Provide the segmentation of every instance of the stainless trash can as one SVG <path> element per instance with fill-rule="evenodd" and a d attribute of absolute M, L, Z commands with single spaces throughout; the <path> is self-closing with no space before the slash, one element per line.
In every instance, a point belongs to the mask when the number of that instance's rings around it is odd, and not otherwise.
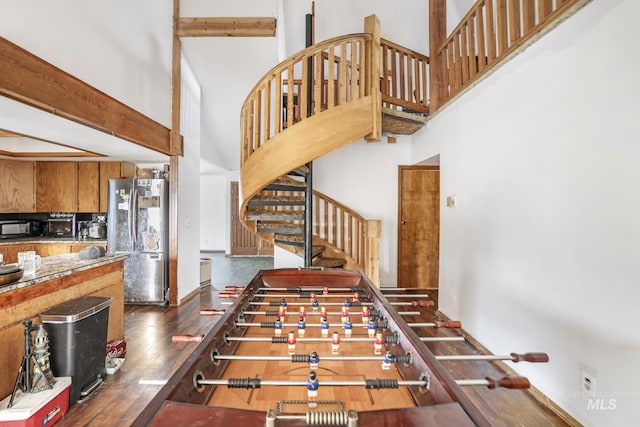
<path fill-rule="evenodd" d="M 55 306 L 40 314 L 41 319 L 45 329 L 49 336 L 51 370 L 55 376 L 67 376 L 73 378 L 70 390 L 70 406 L 87 396 L 101 384 L 106 373 L 105 360 L 109 312 L 109 307 L 112 301 L 112 297 L 84 296 Z"/>

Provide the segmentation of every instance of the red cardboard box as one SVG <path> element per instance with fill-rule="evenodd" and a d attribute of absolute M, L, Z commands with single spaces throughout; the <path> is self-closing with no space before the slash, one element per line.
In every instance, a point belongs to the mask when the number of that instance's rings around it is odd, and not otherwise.
<path fill-rule="evenodd" d="M 52 425 L 66 413 L 69 407 L 69 394 L 71 383 L 71 377 L 58 377 L 52 389 L 42 391 L 35 393 L 22 393 L 19 389 L 16 394 L 12 408 L 7 408 L 11 395 L 0 402 L 0 425 L 4 427 L 35 427 L 39 426 Z"/>
<path fill-rule="evenodd" d="M 126 354 L 126 342 L 123 340 L 117 339 L 119 340 L 114 340 L 107 342 L 106 355 L 107 358 L 124 358 Z"/>

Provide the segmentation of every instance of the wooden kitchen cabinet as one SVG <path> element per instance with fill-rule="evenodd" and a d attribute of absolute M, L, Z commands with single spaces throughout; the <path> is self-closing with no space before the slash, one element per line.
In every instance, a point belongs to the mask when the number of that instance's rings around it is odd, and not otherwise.
<path fill-rule="evenodd" d="M 12 213 L 35 212 L 35 162 L 31 161 L 0 160 L 0 213 Z"/>
<path fill-rule="evenodd" d="M 36 244 L 9 244 L 7 245 L 0 245 L 0 251 L 3 255 L 5 264 L 12 264 L 18 262 L 18 258 L 17 253 L 27 251 L 32 251 L 36 250 Z"/>
<path fill-rule="evenodd" d="M 91 213 L 99 211 L 99 204 L 100 182 L 99 176 L 100 172 L 100 162 L 77 162 L 78 188 L 77 192 L 78 206 L 78 212 Z"/>
<path fill-rule="evenodd" d="M 77 162 L 66 162 L 56 161 L 52 162 L 44 161 L 38 161 L 36 164 L 36 212 L 78 212 L 78 166 Z"/>
<path fill-rule="evenodd" d="M 107 212 L 108 208 L 108 183 L 109 179 L 118 178 L 133 178 L 135 175 L 135 165 L 131 163 L 118 161 L 114 162 L 105 162 L 99 162 L 99 208 L 98 212 Z"/>
<path fill-rule="evenodd" d="M 42 257 L 45 257 L 70 253 L 71 252 L 70 248 L 70 244 L 50 243 L 43 244 L 36 244 L 36 253 Z"/>
<path fill-rule="evenodd" d="M 106 244 L 102 243 L 93 243 L 89 242 L 87 243 L 79 243 L 71 244 L 71 252 L 74 253 L 80 252 L 80 250 L 86 247 L 91 246 L 98 246 L 104 248 L 106 252 Z"/>

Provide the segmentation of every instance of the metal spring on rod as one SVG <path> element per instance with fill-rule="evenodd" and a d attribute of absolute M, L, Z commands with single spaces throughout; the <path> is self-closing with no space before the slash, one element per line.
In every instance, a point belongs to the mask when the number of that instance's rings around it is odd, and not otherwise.
<path fill-rule="evenodd" d="M 348 421 L 348 415 L 346 411 L 307 411 L 306 414 L 306 419 L 307 425 L 316 426 L 325 426 L 329 425 L 334 426 L 336 425 L 343 426 L 347 425 Z"/>
<path fill-rule="evenodd" d="M 282 344 L 287 343 L 287 336 L 273 336 L 272 339 L 272 343 L 277 344 Z"/>
<path fill-rule="evenodd" d="M 292 362 L 295 363 L 305 363 L 309 362 L 309 357 L 311 357 L 307 354 L 295 354 L 293 355 L 292 356 Z"/>
<path fill-rule="evenodd" d="M 278 312 L 273 310 L 269 310 L 264 312 L 267 317 L 276 317 L 278 316 Z"/>
<path fill-rule="evenodd" d="M 261 322 L 260 325 L 261 328 L 274 328 L 274 322 Z"/>
<path fill-rule="evenodd" d="M 381 379 L 378 378 L 374 379 L 365 379 L 365 388 L 370 389 L 392 389 L 390 388 L 397 389 L 398 387 L 398 381 L 394 379 Z"/>
<path fill-rule="evenodd" d="M 413 359 L 412 355 L 410 353 L 408 354 L 402 354 L 396 355 L 396 362 L 394 363 L 399 363 L 408 364 L 412 363 L 412 359 Z"/>
<path fill-rule="evenodd" d="M 399 337 L 397 333 L 397 332 L 392 335 L 388 335 L 384 337 L 384 339 L 385 343 L 390 344 L 398 344 L 399 342 Z"/>
<path fill-rule="evenodd" d="M 227 384 L 227 388 L 238 388 L 253 389 L 260 388 L 261 383 L 259 378 L 229 378 Z"/>

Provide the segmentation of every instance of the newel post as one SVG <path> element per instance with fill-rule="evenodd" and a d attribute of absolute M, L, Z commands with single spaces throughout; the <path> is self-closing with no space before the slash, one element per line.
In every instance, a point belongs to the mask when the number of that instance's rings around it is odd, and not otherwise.
<path fill-rule="evenodd" d="M 445 81 L 444 62 L 445 60 L 439 50 L 447 38 L 446 29 L 446 0 L 429 0 L 429 53 L 430 91 L 429 114 L 431 115 L 443 105 L 445 97 Z"/>
<path fill-rule="evenodd" d="M 380 241 L 381 231 L 381 220 L 365 220 L 366 226 L 366 243 L 365 266 L 365 273 L 370 280 L 378 287 L 380 287 L 379 266 Z"/>
<path fill-rule="evenodd" d="M 369 89 L 372 102 L 372 110 L 373 116 L 372 129 L 371 133 L 365 136 L 365 140 L 369 142 L 381 141 L 382 131 L 382 111 L 381 90 L 380 86 L 381 78 L 381 71 L 380 67 L 381 59 L 381 45 L 380 22 L 376 15 L 371 15 L 365 18 L 364 28 L 364 32 L 371 35 L 371 40 L 367 43 L 366 76 L 366 84 Z"/>

